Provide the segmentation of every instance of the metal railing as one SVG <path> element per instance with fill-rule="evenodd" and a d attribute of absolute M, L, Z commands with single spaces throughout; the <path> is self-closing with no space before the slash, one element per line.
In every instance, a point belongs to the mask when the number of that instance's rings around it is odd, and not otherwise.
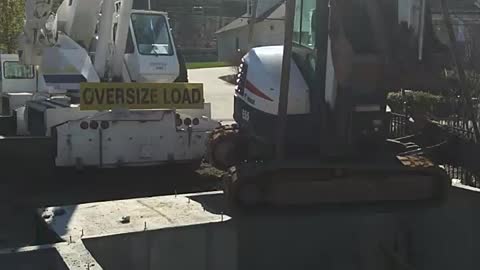
<path fill-rule="evenodd" d="M 451 118 L 435 119 L 442 125 L 448 127 L 449 132 L 458 136 L 463 140 L 472 142 L 474 138 L 474 132 L 471 123 L 466 122 L 459 118 L 455 117 L 449 117 Z M 480 173 L 474 173 L 460 166 L 455 166 L 448 164 L 444 164 L 443 166 L 451 178 L 460 180 L 462 184 L 474 187 L 480 187 Z M 409 128 L 409 117 L 401 114 L 392 113 L 390 119 L 389 138 L 399 138 L 411 135 L 411 131 Z"/>
<path fill-rule="evenodd" d="M 395 113 L 391 113 L 389 131 L 389 138 L 396 138 L 403 137 L 409 135 L 409 131 L 408 118 L 407 116 Z"/>
<path fill-rule="evenodd" d="M 468 140 L 474 140 L 474 134 L 473 127 L 471 121 L 465 121 L 456 117 L 451 117 L 449 118 L 436 119 L 442 125 L 447 126 L 451 129 L 454 134 L 459 135 L 463 138 L 464 138 Z"/>
<path fill-rule="evenodd" d="M 473 142 L 475 137 L 471 121 L 464 121 L 463 119 L 456 117 L 451 117 L 443 119 L 436 120 L 441 124 L 448 127 L 451 133 L 456 135 L 463 140 L 470 142 Z M 471 172 L 468 170 L 459 166 L 454 166 L 447 164 L 443 166 L 452 179 L 458 179 L 462 184 L 474 187 L 480 187 L 480 174 Z"/>

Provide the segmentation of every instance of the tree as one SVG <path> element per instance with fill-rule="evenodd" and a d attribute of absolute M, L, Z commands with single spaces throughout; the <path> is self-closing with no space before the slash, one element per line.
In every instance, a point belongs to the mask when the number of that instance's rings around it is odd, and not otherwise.
<path fill-rule="evenodd" d="M 0 50 L 6 51 L 8 53 L 15 53 L 17 48 L 17 39 L 23 28 L 24 22 L 24 8 L 25 2 L 17 0 L 0 0 Z"/>

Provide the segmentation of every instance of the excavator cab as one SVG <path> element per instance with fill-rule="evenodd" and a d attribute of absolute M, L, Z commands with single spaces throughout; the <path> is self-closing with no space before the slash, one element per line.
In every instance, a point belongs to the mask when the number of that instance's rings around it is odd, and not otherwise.
<path fill-rule="evenodd" d="M 386 103 L 387 90 L 419 86 L 426 81 L 435 81 L 440 69 L 438 56 L 448 52 L 434 37 L 427 1 L 367 0 L 352 1 L 346 0 L 296 0 L 295 9 L 287 7 L 287 21 L 293 19 L 292 37 L 290 77 L 287 94 L 288 100 L 286 109 L 284 145 L 285 157 L 278 158 L 275 154 L 275 123 L 279 123 L 280 113 L 281 78 L 282 48 L 254 48 L 243 59 L 235 96 L 235 126 L 228 128 L 223 127 L 213 133 L 208 158 L 221 168 L 230 168 L 225 178 L 225 191 L 231 203 L 244 206 L 271 205 L 282 206 L 322 204 L 440 202 L 444 200 L 450 181 L 444 170 L 425 157 L 407 155 L 406 145 L 394 140 L 388 140 L 389 114 Z M 411 12 L 418 9 L 403 6 L 417 4 L 422 12 L 407 16 L 403 12 Z M 265 77 L 272 74 L 273 82 L 268 92 Z M 270 127 L 265 127 L 265 119 L 269 119 Z"/>

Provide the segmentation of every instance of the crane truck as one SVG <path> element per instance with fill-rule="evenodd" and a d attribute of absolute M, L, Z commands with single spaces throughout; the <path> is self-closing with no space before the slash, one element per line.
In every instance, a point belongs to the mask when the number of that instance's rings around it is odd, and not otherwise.
<path fill-rule="evenodd" d="M 1 55 L 2 109 L 3 113 L 2 122 L 3 130 L 9 130 L 1 143 L 7 144 L 12 140 L 28 143 L 34 138 L 49 142 L 43 151 L 51 152 L 53 166 L 65 168 L 110 168 L 136 166 L 154 166 L 170 163 L 198 164 L 205 154 L 208 135 L 219 123 L 210 118 L 210 104 L 204 102 L 203 84 L 189 84 L 184 61 L 176 47 L 169 23 L 167 12 L 131 9 L 133 0 L 65 0 L 56 12 L 52 12 L 52 1 L 36 0 L 26 0 L 26 18 L 23 32 L 18 39 L 19 48 L 18 55 Z"/>
<path fill-rule="evenodd" d="M 215 167 L 227 171 L 224 188 L 229 201 L 235 206 L 328 204 L 343 203 L 442 202 L 451 181 L 444 170 L 427 157 L 409 152 L 412 148 L 422 148 L 413 142 L 388 139 L 389 117 L 386 101 L 387 91 L 397 89 L 428 89 L 442 84 L 441 69 L 449 64 L 449 50 L 436 36 L 433 29 L 429 1 L 423 0 L 402 1 L 366 0 L 355 1 L 301 0 L 287 0 L 286 5 L 286 32 L 285 45 L 253 48 L 243 58 L 239 70 L 234 97 L 234 124 L 217 128 L 212 134 L 208 149 L 208 159 Z"/>

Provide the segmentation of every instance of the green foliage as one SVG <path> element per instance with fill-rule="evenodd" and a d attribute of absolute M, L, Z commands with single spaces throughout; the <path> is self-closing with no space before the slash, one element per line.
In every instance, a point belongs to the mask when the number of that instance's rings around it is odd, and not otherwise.
<path fill-rule="evenodd" d="M 222 62 L 190 62 L 192 63 L 187 63 L 187 68 L 190 69 L 209 68 L 219 67 L 223 67 L 228 66 L 228 63 Z"/>
<path fill-rule="evenodd" d="M 415 112 L 418 113 L 434 115 L 440 117 L 447 116 L 452 113 L 454 102 L 450 99 L 437 95 L 432 94 L 427 92 L 415 91 L 406 91 L 404 95 L 400 92 L 392 92 L 388 94 L 387 99 L 387 103 L 391 108 L 393 112 L 403 113 L 405 106 L 409 113 Z"/>
<path fill-rule="evenodd" d="M 3 49 L 4 52 L 11 53 L 16 53 L 18 35 L 19 35 L 23 28 L 24 22 L 24 7 L 25 1 L 13 0 L 0 0 L 0 49 Z"/>

